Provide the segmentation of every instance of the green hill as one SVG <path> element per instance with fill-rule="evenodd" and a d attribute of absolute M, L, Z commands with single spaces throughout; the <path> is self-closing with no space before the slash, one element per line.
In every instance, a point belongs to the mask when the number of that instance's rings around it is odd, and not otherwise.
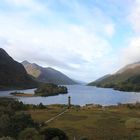
<path fill-rule="evenodd" d="M 95 86 L 107 88 L 113 88 L 117 90 L 126 91 L 140 91 L 140 62 L 136 62 L 138 63 L 135 63 L 128 65 L 121 69 L 116 73 L 107 77 L 106 77 L 101 80 L 97 80 L 88 84 L 88 85 L 93 86 Z"/>

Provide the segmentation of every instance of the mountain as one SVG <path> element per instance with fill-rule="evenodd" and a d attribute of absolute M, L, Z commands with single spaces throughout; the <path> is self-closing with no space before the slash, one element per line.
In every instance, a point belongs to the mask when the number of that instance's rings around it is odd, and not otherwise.
<path fill-rule="evenodd" d="M 76 82 L 64 74 L 54 69 L 49 67 L 45 68 L 38 65 L 34 63 L 30 63 L 27 61 L 23 61 L 22 63 L 28 74 L 32 76 L 38 80 L 38 81 L 46 83 L 50 83 L 62 85 L 67 85 L 76 84 Z"/>
<path fill-rule="evenodd" d="M 111 74 L 108 74 L 96 80 L 95 81 L 95 82 L 99 82 L 111 76 Z"/>
<path fill-rule="evenodd" d="M 135 62 L 137 63 L 134 63 L 127 65 L 115 73 L 118 73 L 116 74 L 122 73 L 127 70 L 129 69 L 134 70 L 135 68 L 140 66 L 140 62 Z"/>
<path fill-rule="evenodd" d="M 82 85 L 86 85 L 87 83 L 88 82 L 78 80 L 74 80 L 77 84 Z"/>
<path fill-rule="evenodd" d="M 32 88 L 37 86 L 37 82 L 32 79 L 27 73 L 25 69 L 22 65 L 23 64 L 21 64 L 16 61 L 11 57 L 10 57 L 4 49 L 0 48 L 0 89 L 6 89 L 23 88 Z"/>
<path fill-rule="evenodd" d="M 130 64 L 117 71 L 115 74 L 109 76 L 98 81 L 95 81 L 88 84 L 88 85 L 93 86 L 95 86 L 107 88 L 113 88 L 117 90 L 126 91 L 140 91 L 140 62 L 138 62 L 136 63 Z"/>

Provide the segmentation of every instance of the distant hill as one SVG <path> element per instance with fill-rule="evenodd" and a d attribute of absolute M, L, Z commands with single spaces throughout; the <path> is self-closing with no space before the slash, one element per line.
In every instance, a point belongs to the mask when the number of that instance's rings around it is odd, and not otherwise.
<path fill-rule="evenodd" d="M 76 84 L 76 82 L 64 74 L 54 69 L 49 67 L 45 68 L 38 65 L 34 63 L 31 63 L 27 61 L 23 61 L 22 63 L 26 70 L 28 74 L 32 76 L 38 80 L 38 81 L 46 83 L 50 83 L 62 85 L 69 85 Z"/>
<path fill-rule="evenodd" d="M 21 64 L 16 61 L 11 57 L 10 57 L 4 49 L 0 48 L 0 90 L 5 89 L 22 88 L 32 88 L 37 86 L 37 82 L 30 77 L 27 73 L 25 69 L 22 64 Z"/>
<path fill-rule="evenodd" d="M 117 90 L 128 91 L 140 91 L 140 62 L 135 63 L 131 64 L 130 64 L 126 66 L 119 70 L 114 74 L 104 78 L 98 81 L 99 80 L 90 83 L 87 85 L 93 86 L 97 86 L 107 88 L 113 88 Z"/>
<path fill-rule="evenodd" d="M 116 72 L 116 74 L 122 73 L 127 70 L 130 69 L 133 71 L 134 70 L 135 72 L 135 68 L 136 69 L 140 66 L 140 62 L 135 62 L 137 63 L 134 63 L 127 65 L 121 69 Z"/>
<path fill-rule="evenodd" d="M 86 85 L 87 83 L 88 82 L 77 80 L 73 80 L 80 85 Z"/>
<path fill-rule="evenodd" d="M 95 81 L 95 82 L 99 82 L 111 76 L 111 74 L 108 74 L 96 80 Z"/>

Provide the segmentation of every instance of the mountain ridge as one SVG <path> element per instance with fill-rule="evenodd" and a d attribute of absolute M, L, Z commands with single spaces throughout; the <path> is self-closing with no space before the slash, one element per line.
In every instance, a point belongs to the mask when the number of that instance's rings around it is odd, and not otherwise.
<path fill-rule="evenodd" d="M 140 61 L 134 63 L 132 63 L 125 66 L 116 72 L 116 74 L 119 73 L 121 73 L 128 69 L 133 69 L 138 66 L 140 66 Z"/>
<path fill-rule="evenodd" d="M 24 67 L 20 63 L 16 61 L 10 56 L 9 55 L 4 49 L 0 48 L 0 89 L 4 90 L 5 89 L 6 89 L 10 88 L 8 89 L 21 88 L 33 88 L 37 86 L 37 82 L 28 75 Z"/>
<path fill-rule="evenodd" d="M 50 67 L 45 67 L 39 66 L 39 65 L 35 63 L 31 63 L 25 60 L 25 61 L 22 62 L 23 65 L 29 75 L 31 75 L 39 81 L 39 82 L 59 84 L 59 85 L 61 84 L 66 85 L 77 84 L 76 82 L 61 72 L 57 70 Z"/>
<path fill-rule="evenodd" d="M 134 63 L 127 65 L 121 69 L 119 70 L 114 74 L 110 75 L 110 76 L 103 79 L 99 81 L 94 81 L 88 84 L 88 85 L 93 86 L 101 87 L 106 88 L 112 88 L 117 90 L 126 91 L 140 91 L 140 62 L 135 62 L 137 63 Z"/>

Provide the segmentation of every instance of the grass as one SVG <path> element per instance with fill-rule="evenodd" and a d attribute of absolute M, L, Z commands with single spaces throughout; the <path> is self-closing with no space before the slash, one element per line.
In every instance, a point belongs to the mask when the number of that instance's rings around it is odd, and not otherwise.
<path fill-rule="evenodd" d="M 33 97 L 34 95 L 35 94 L 31 94 L 27 93 L 28 94 L 24 93 L 16 93 L 18 94 L 14 94 L 14 96 L 21 97 Z"/>
<path fill-rule="evenodd" d="M 49 127 L 54 127 L 59 128 L 66 132 L 69 137 L 70 140 L 73 140 L 74 137 L 76 137 L 76 140 L 79 140 L 81 136 L 82 137 L 86 137 L 90 140 L 140 140 L 140 110 L 138 109 L 130 109 L 126 107 L 108 107 L 101 109 L 103 108 L 96 107 L 88 108 L 84 107 L 86 108 L 75 109 L 75 108 L 71 109 L 67 112 L 55 120 L 54 120 L 46 125 Z M 63 111 L 64 107 L 63 109 L 61 106 L 48 106 L 48 109 L 40 110 L 39 109 L 35 110 L 30 110 L 33 119 L 40 122 L 44 122 Z"/>

